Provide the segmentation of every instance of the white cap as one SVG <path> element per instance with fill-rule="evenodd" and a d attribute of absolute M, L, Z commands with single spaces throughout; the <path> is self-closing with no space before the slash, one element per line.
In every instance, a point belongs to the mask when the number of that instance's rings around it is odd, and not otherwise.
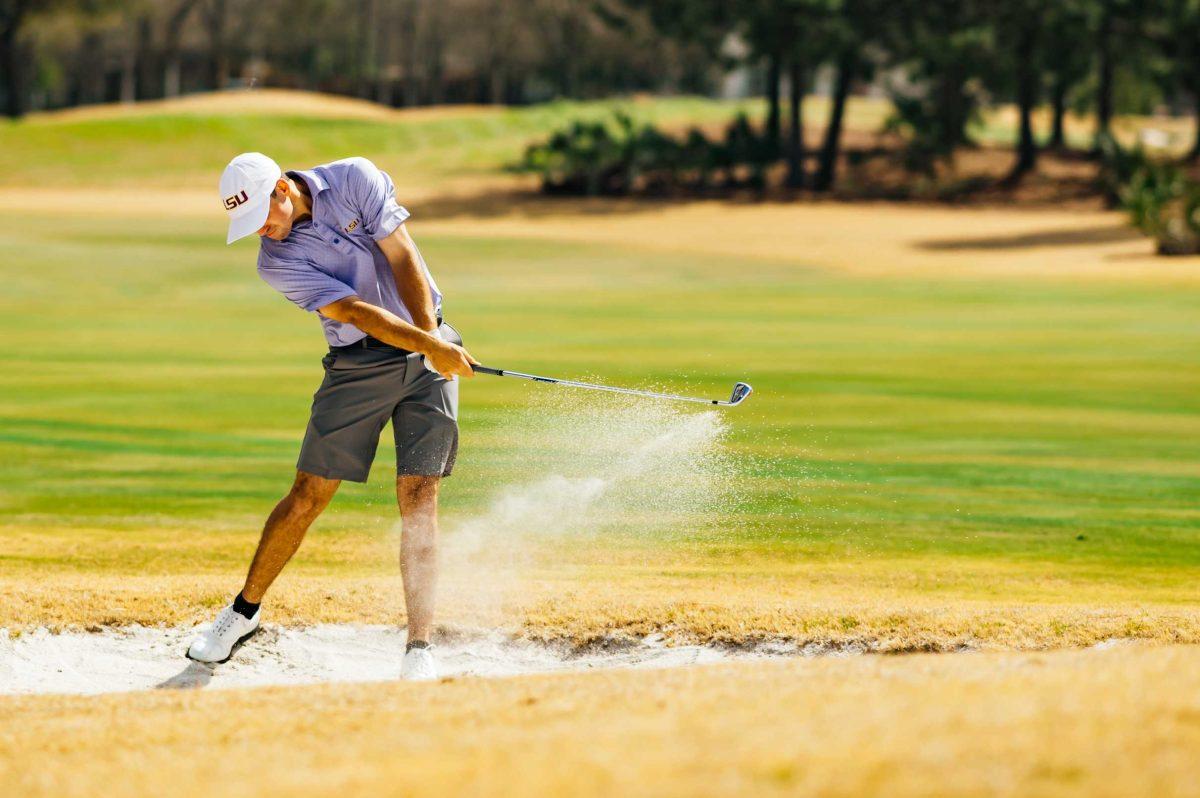
<path fill-rule="evenodd" d="M 280 167 L 270 158 L 260 153 L 251 152 L 238 155 L 228 164 L 221 177 L 219 187 L 221 199 L 230 219 L 227 244 L 260 230 L 269 215 L 270 195 L 282 173 Z"/>

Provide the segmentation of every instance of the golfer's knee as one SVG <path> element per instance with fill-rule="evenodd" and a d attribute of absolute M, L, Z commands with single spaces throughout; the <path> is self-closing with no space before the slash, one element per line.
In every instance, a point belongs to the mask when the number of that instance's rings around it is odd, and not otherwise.
<path fill-rule="evenodd" d="M 287 497 L 293 512 L 302 515 L 312 515 L 319 514 L 328 504 L 340 484 L 340 480 L 332 480 L 303 472 L 298 472 L 297 477 Z"/>
<path fill-rule="evenodd" d="M 430 565 L 436 563 L 438 554 L 436 536 L 430 532 L 424 530 L 415 534 L 410 534 L 402 541 L 401 554 L 405 562 L 409 565 Z"/>
<path fill-rule="evenodd" d="M 437 494 L 439 482 L 439 478 L 431 476 L 402 476 L 397 478 L 397 497 L 402 513 L 415 512 L 429 512 L 436 508 Z"/>

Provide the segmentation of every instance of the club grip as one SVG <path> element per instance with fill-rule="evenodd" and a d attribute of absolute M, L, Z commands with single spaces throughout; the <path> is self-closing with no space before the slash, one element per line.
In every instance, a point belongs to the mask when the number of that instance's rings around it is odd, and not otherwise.
<path fill-rule="evenodd" d="M 504 371 L 501 369 L 497 369 L 484 366 L 477 364 L 472 364 L 472 368 L 475 373 L 481 373 L 496 376 L 504 376 Z"/>

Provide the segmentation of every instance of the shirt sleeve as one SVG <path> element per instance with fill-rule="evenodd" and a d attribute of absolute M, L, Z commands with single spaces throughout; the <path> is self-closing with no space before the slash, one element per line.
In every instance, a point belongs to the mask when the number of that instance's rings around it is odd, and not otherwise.
<path fill-rule="evenodd" d="M 350 159 L 351 168 L 347 186 L 349 203 L 359 212 L 366 233 L 377 241 L 387 237 L 409 217 L 409 211 L 397 203 L 394 196 L 394 184 L 390 177 L 365 158 Z"/>
<path fill-rule="evenodd" d="M 352 287 L 321 271 L 311 262 L 270 257 L 262 253 L 259 258 L 258 273 L 263 280 L 305 311 L 312 312 L 339 300 L 357 294 Z"/>

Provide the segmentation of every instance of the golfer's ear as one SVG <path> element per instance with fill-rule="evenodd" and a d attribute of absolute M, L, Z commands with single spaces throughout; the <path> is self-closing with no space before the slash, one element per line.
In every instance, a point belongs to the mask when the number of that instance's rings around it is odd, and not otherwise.
<path fill-rule="evenodd" d="M 273 194 L 273 198 L 277 194 L 281 196 L 287 196 L 289 185 L 287 179 L 282 176 L 277 180 Z"/>

